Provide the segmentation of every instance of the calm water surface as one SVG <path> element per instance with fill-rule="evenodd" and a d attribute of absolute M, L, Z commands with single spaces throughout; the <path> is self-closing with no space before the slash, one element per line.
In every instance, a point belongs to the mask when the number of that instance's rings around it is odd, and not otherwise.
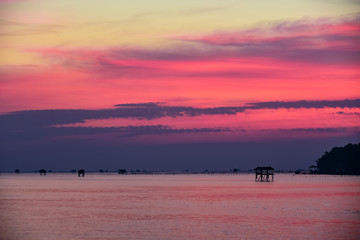
<path fill-rule="evenodd" d="M 79 178 L 73 174 L 53 174 L 41 177 L 36 174 L 0 174 L 0 239 L 42 240 L 75 239 L 180 239 L 360 239 L 360 177 L 348 176 L 310 176 L 276 175 L 273 183 L 255 183 L 253 174 L 225 175 L 111 175 L 87 174 L 85 178 Z"/>

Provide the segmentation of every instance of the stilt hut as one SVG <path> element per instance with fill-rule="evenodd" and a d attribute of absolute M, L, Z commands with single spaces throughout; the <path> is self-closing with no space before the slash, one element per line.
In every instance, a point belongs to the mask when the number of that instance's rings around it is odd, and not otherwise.
<path fill-rule="evenodd" d="M 85 175 L 85 170 L 84 169 L 80 169 L 79 171 L 78 169 L 78 177 L 82 176 L 83 178 Z"/>
<path fill-rule="evenodd" d="M 317 166 L 313 165 L 312 164 L 309 168 L 309 173 L 312 174 L 317 174 L 318 172 Z"/>
<path fill-rule="evenodd" d="M 274 181 L 274 168 L 273 168 L 269 166 L 267 167 L 257 167 L 254 169 L 255 175 L 255 181 L 260 182 L 270 182 Z"/>

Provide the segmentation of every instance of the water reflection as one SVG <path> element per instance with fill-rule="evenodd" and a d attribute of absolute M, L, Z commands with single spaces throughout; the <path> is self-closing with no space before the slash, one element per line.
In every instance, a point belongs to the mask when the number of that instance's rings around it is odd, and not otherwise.
<path fill-rule="evenodd" d="M 45 178 L 32 174 L 4 174 L 0 176 L 1 210 L 1 233 L 9 239 L 183 239 L 257 239 L 261 238 L 282 239 L 357 239 L 360 234 L 358 227 L 360 223 L 360 177 L 305 176 L 277 175 L 275 182 L 267 183 L 254 182 L 253 175 L 106 175 L 88 174 L 83 179 L 71 174 L 50 174 Z"/>

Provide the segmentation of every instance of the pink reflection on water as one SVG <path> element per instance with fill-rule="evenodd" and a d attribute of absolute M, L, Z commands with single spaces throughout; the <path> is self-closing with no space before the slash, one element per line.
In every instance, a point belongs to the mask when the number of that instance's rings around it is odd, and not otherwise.
<path fill-rule="evenodd" d="M 358 229 L 360 222 L 360 177 L 306 176 L 276 175 L 274 183 L 255 183 L 252 175 L 247 174 L 241 175 L 105 175 L 88 174 L 84 179 L 70 174 L 51 174 L 45 177 L 29 174 L 23 174 L 16 176 L 3 174 L 0 181 L 2 222 L 1 231 L 9 239 L 190 239 L 257 239 L 271 236 L 272 239 L 357 239 L 360 233 Z"/>

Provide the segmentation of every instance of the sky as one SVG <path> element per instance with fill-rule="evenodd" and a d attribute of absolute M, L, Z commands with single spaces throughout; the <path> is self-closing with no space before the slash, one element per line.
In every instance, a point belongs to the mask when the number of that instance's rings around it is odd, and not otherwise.
<path fill-rule="evenodd" d="M 332 147 L 360 142 L 360 2 L 353 0 L 275 0 L 271 1 L 249 0 L 203 0 L 195 1 L 135 0 L 131 1 L 117 0 L 0 0 L 0 171 L 11 171 L 16 168 L 30 170 L 42 168 L 60 170 L 83 168 L 91 170 L 104 169 L 115 170 L 119 168 L 149 170 L 208 170 L 252 169 L 257 166 L 270 165 L 277 169 L 307 168 Z"/>

